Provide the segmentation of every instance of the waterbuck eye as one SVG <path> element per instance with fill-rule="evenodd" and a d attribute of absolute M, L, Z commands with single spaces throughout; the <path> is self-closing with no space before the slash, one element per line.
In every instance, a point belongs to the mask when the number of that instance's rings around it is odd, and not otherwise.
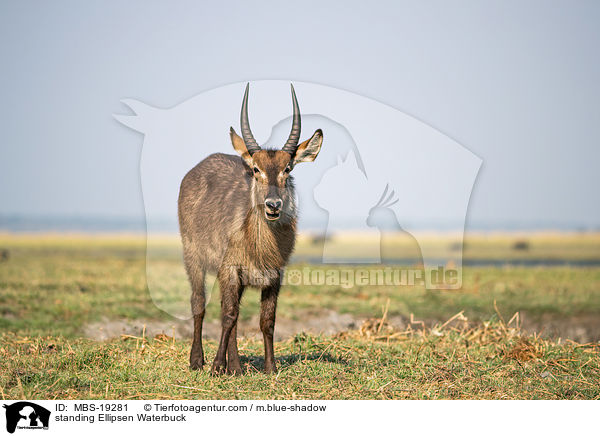
<path fill-rule="evenodd" d="M 286 167 L 284 171 L 285 173 L 289 173 L 291 172 L 291 168 L 289 166 L 287 167 Z"/>

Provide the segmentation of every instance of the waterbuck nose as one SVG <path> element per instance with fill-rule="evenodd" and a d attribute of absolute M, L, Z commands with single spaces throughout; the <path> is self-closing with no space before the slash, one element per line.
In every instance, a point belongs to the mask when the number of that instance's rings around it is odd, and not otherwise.
<path fill-rule="evenodd" d="M 281 199 L 269 198 L 265 199 L 265 204 L 269 209 L 274 210 L 280 210 L 282 206 L 283 203 Z"/>

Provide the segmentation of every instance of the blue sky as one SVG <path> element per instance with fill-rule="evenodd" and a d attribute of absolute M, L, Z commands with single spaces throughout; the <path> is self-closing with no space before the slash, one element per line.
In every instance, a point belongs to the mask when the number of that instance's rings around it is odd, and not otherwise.
<path fill-rule="evenodd" d="M 600 2 L 499 1 L 495 2 L 300 2 L 293 6 L 274 3 L 229 2 L 221 5 L 204 5 L 199 2 L 88 2 L 62 1 L 43 3 L 4 1 L 0 6 L 0 42 L 2 98 L 0 140 L 0 214 L 113 216 L 143 219 L 144 213 L 140 184 L 139 161 L 143 137 L 114 121 L 111 114 L 128 112 L 119 100 L 130 96 L 157 107 L 172 107 L 204 91 L 235 82 L 269 79 L 311 82 L 339 88 L 380 101 L 421 120 L 466 147 L 484 160 L 470 202 L 469 222 L 491 225 L 512 222 L 541 227 L 553 225 L 600 227 L 600 206 L 595 191 L 599 185 L 600 141 L 600 65 L 597 47 L 600 41 Z M 228 151 L 230 146 L 225 142 L 218 151 Z"/>

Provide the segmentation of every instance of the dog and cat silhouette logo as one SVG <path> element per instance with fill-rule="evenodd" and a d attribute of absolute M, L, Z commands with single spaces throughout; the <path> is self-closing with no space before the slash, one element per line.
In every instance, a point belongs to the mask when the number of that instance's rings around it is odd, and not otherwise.
<path fill-rule="evenodd" d="M 16 429 L 48 429 L 51 412 L 43 407 L 31 402 L 22 401 L 7 405 L 2 405 L 6 410 L 6 429 L 10 434 L 14 433 Z"/>

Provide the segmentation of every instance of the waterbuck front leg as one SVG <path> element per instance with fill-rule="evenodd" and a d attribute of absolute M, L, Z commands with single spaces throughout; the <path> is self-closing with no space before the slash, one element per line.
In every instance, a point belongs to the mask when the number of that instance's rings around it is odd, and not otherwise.
<path fill-rule="evenodd" d="M 233 328 L 230 335 L 227 352 L 227 374 L 242 375 L 242 369 L 240 359 L 238 352 L 237 343 L 237 322 Z"/>
<path fill-rule="evenodd" d="M 264 369 L 267 374 L 273 373 L 277 371 L 274 356 L 273 340 L 277 300 L 281 282 L 277 280 L 268 286 L 263 288 L 261 294 L 261 303 L 260 328 L 263 334 L 265 357 L 265 365 Z"/>
<path fill-rule="evenodd" d="M 222 330 L 218 350 L 212 368 L 212 375 L 218 375 L 223 374 L 226 370 L 226 355 L 231 335 L 239 317 L 239 304 L 240 296 L 243 290 L 238 272 L 227 268 L 222 268 L 219 272 L 218 277 L 221 293 L 221 316 Z"/>
<path fill-rule="evenodd" d="M 237 320 L 231 331 L 227 351 L 227 371 L 229 374 L 242 375 L 242 369 L 240 360 L 238 352 L 237 341 Z M 242 296 L 244 288 L 243 284 L 239 289 L 238 302 L 238 308 L 241 301 Z"/>

